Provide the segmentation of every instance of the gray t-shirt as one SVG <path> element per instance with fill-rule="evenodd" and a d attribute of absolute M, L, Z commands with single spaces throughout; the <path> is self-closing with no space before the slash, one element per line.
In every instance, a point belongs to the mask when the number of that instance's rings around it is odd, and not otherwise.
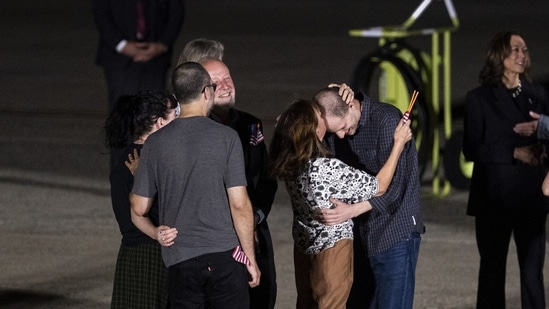
<path fill-rule="evenodd" d="M 133 192 L 138 195 L 151 198 L 158 194 L 159 206 L 159 224 L 177 228 L 178 235 L 173 246 L 162 248 L 164 262 L 168 266 L 208 253 L 228 251 L 239 244 L 232 220 L 226 189 L 237 186 L 246 186 L 245 170 L 242 147 L 238 136 L 234 130 L 205 117 L 192 117 L 174 120 L 165 127 L 149 136 L 141 152 L 141 156 L 134 183 Z"/>

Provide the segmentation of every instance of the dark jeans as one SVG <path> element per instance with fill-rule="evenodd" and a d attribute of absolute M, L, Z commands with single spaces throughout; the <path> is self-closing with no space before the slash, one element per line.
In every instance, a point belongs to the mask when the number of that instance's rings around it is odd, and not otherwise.
<path fill-rule="evenodd" d="M 413 304 L 415 281 L 415 273 L 418 257 L 421 238 L 420 233 L 412 232 L 409 238 L 396 245 L 385 253 L 376 256 L 370 257 L 370 262 L 375 277 L 376 287 L 376 291 L 374 295 L 373 303 L 369 308 L 382 309 L 413 309 Z"/>
<path fill-rule="evenodd" d="M 417 232 L 412 232 L 408 238 L 401 241 L 384 253 L 379 255 L 366 258 L 362 244 L 355 248 L 355 265 L 353 286 L 347 304 L 347 309 L 361 309 L 365 308 L 374 309 L 409 309 L 413 308 L 413 302 L 415 286 L 415 273 L 418 257 L 421 239 L 421 235 Z M 355 238 L 355 242 L 361 243 L 360 238 Z"/>
<path fill-rule="evenodd" d="M 183 308 L 202 309 L 202 308 L 221 309 L 234 308 L 249 309 L 248 278 L 248 273 L 244 264 L 239 263 L 234 260 L 231 254 L 232 250 L 224 252 L 207 254 L 178 263 L 168 268 L 168 292 L 171 305 L 171 309 Z"/>

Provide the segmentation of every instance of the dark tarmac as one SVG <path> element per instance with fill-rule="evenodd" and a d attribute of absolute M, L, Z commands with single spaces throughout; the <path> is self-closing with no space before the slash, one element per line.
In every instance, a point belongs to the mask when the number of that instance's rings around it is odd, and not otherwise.
<path fill-rule="evenodd" d="M 102 145 L 102 127 L 107 110 L 106 88 L 101 69 L 94 64 L 97 35 L 91 15 L 91 1 L 53 1 L 22 0 L 0 2 L 0 182 L 0 308 L 108 308 L 120 236 L 111 210 L 107 172 L 108 158 Z M 405 20 L 419 2 L 390 0 L 382 2 L 352 0 L 340 1 L 314 0 L 302 1 L 226 1 L 187 1 L 186 21 L 176 47 L 176 55 L 189 40 L 199 37 L 217 38 L 226 45 L 225 58 L 237 86 L 237 107 L 261 118 L 266 126 L 266 137 L 270 137 L 276 115 L 296 97 L 309 97 L 317 90 L 331 82 L 350 82 L 351 72 L 362 56 L 375 48 L 376 40 L 347 37 L 348 29 L 397 24 Z M 422 241 L 417 272 L 415 308 L 446 308 L 467 309 L 475 307 L 478 255 L 474 236 L 473 219 L 464 215 L 468 192 L 453 189 L 447 197 L 433 197 L 427 175 L 423 187 L 423 203 L 427 229 Z M 485 42 L 499 30 L 514 29 L 523 34 L 532 54 L 534 79 L 541 80 L 549 75 L 549 58 L 543 54 L 549 49 L 546 33 L 549 5 L 539 1 L 484 1 L 462 0 L 454 4 L 462 26 L 452 35 L 452 99 L 455 110 L 459 110 L 467 90 L 476 86 L 477 75 L 483 63 Z M 269 220 L 274 240 L 279 286 L 277 309 L 294 308 L 295 296 L 292 259 L 291 212 L 286 193 L 281 185 Z M 520 308 L 520 292 L 515 247 L 511 244 L 507 277 L 507 308 Z M 410 43 L 420 46 L 429 45 L 429 38 L 413 38 Z M 456 115 L 455 126 L 461 125 Z"/>

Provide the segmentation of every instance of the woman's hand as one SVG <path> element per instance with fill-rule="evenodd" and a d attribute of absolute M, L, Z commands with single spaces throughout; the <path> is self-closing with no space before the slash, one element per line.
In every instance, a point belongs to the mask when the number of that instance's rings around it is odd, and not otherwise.
<path fill-rule="evenodd" d="M 402 145 L 402 146 L 412 139 L 413 134 L 410 127 L 411 121 L 400 121 L 395 130 L 394 135 L 394 141 L 395 145 Z"/>
<path fill-rule="evenodd" d="M 173 245 L 174 241 L 177 236 L 178 232 L 176 228 L 171 228 L 168 226 L 161 225 L 163 226 L 157 226 L 157 230 L 156 234 L 157 238 L 156 240 L 163 246 L 168 247 Z"/>
<path fill-rule="evenodd" d="M 133 156 L 132 154 L 128 154 L 128 160 L 126 161 L 125 162 L 126 167 L 129 169 L 132 175 L 135 175 L 135 172 L 139 164 L 139 154 L 137 149 L 134 149 L 133 152 Z"/>
<path fill-rule="evenodd" d="M 515 148 L 514 151 L 513 157 L 518 160 L 522 162 L 531 166 L 540 166 L 544 160 L 547 156 L 546 154 L 544 145 L 540 144 L 533 145 L 525 146 Z"/>

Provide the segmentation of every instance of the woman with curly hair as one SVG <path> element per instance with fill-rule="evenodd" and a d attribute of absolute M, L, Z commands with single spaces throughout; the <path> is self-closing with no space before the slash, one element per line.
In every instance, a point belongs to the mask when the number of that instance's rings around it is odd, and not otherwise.
<path fill-rule="evenodd" d="M 129 197 L 133 184 L 133 172 L 137 166 L 135 159 L 146 140 L 148 136 L 166 125 L 179 116 L 180 108 L 175 99 L 160 92 L 154 92 L 150 91 L 119 98 L 115 106 L 107 119 L 104 127 L 106 136 L 105 145 L 111 149 L 124 149 L 117 152 L 118 156 L 110 174 L 111 194 L 112 207 L 122 236 L 121 244 L 117 260 L 112 295 L 111 308 L 166 308 L 168 301 L 166 282 L 167 282 L 167 271 L 162 260 L 161 245 L 170 246 L 177 235 L 177 231 L 166 226 L 159 226 L 165 239 L 152 239 L 157 235 L 147 235 L 143 233 L 132 223 Z M 158 204 L 155 202 L 149 214 L 152 221 L 158 226 Z"/>

